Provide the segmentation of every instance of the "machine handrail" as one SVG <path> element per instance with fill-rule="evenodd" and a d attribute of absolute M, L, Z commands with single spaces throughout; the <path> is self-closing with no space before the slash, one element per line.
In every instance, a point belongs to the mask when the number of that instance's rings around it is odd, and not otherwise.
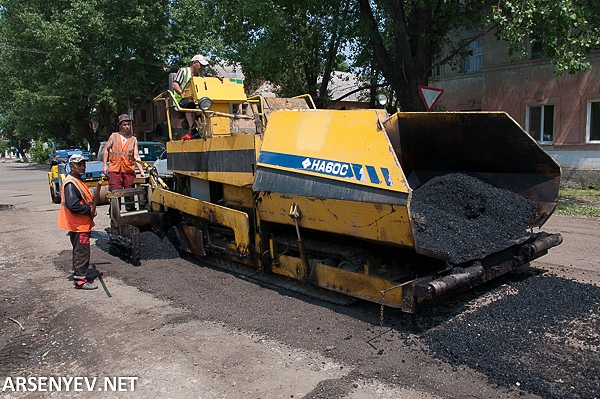
<path fill-rule="evenodd" d="M 316 106 L 313 100 L 311 95 L 309 94 L 304 94 L 297 96 L 291 98 L 296 98 L 300 99 L 303 98 L 307 98 L 309 101 L 309 105 L 312 105 L 311 109 L 316 109 Z"/>

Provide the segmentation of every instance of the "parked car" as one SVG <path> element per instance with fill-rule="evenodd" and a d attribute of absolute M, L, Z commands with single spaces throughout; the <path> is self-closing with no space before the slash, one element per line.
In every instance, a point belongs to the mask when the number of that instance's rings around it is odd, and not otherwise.
<path fill-rule="evenodd" d="M 156 169 L 159 176 L 163 177 L 168 176 L 172 176 L 172 172 L 168 170 L 167 163 L 167 153 L 165 149 L 160 155 L 154 162 L 153 165 Z"/>
<path fill-rule="evenodd" d="M 166 150 L 165 144 L 160 142 L 138 142 L 138 149 L 140 156 L 141 160 L 148 163 L 151 163 L 158 159 L 162 153 Z"/>
<path fill-rule="evenodd" d="M 78 148 L 73 147 L 65 149 L 58 149 L 53 152 L 50 156 L 51 165 L 57 165 L 61 163 L 67 163 L 70 156 L 75 154 L 79 154 L 83 155 L 86 159 L 91 160 L 92 158 L 92 153 L 80 149 Z"/>
<path fill-rule="evenodd" d="M 49 186 L 52 203 L 61 203 L 61 189 L 67 174 L 70 172 L 70 166 L 68 160 L 71 155 L 78 154 L 82 154 L 88 161 L 86 164 L 86 170 L 82 177 L 84 181 L 92 190 L 93 193 L 98 187 L 98 182 L 101 181 L 102 183 L 99 200 L 98 204 L 106 204 L 108 201 L 106 194 L 108 190 L 108 180 L 102 174 L 103 162 L 90 160 L 92 157 L 90 153 L 82 152 L 79 150 L 73 151 L 59 150 L 51 162 L 51 166 L 48 175 Z"/>

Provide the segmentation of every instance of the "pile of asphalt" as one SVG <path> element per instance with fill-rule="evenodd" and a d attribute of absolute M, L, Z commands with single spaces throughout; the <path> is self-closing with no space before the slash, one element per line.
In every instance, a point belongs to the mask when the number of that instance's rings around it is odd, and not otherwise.
<path fill-rule="evenodd" d="M 151 232 L 142 232 L 140 235 L 140 242 L 141 260 L 162 259 L 176 259 L 180 257 L 180 255 L 177 249 L 167 237 L 162 238 Z"/>
<path fill-rule="evenodd" d="M 415 225 L 416 241 L 420 247 L 447 254 L 451 263 L 459 263 L 482 258 L 489 254 L 510 246 L 512 242 L 526 236 L 529 222 L 535 215 L 536 207 L 533 202 L 511 191 L 495 187 L 479 179 L 463 174 L 455 173 L 436 177 L 425 183 L 414 191 L 411 204 L 411 210 Z"/>
<path fill-rule="evenodd" d="M 510 289 L 514 294 L 505 295 L 476 312 L 462 314 L 426 332 L 423 338 L 435 356 L 456 366 L 467 366 L 487 375 L 492 382 L 508 387 L 516 387 L 544 398 L 600 398 L 600 357 L 596 350 L 600 344 L 600 287 L 580 283 L 553 276 L 540 275 L 512 283 Z"/>
<path fill-rule="evenodd" d="M 162 238 L 151 232 L 148 231 L 140 233 L 140 245 L 141 261 L 157 259 L 161 259 L 165 260 L 172 259 L 176 259 L 180 257 L 180 253 L 177 248 L 166 236 Z M 102 250 L 113 255 L 118 256 L 129 263 L 129 257 L 131 254 L 123 250 L 110 245 L 108 242 L 108 234 L 103 231 L 92 231 L 92 237 L 100 239 L 96 241 L 96 245 Z"/>

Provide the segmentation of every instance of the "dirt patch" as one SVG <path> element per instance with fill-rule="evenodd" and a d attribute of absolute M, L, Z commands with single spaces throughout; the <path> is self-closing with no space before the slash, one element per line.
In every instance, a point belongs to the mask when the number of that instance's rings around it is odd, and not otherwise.
<path fill-rule="evenodd" d="M 560 196 L 558 200 L 560 204 L 561 203 L 572 205 L 600 208 L 600 201 L 589 199 L 577 199 L 570 197 L 568 197 Z"/>
<path fill-rule="evenodd" d="M 231 398 L 347 398 L 354 399 L 515 398 L 540 399 L 538 392 L 552 392 L 544 397 L 589 399 L 598 381 L 588 374 L 599 369 L 597 333 L 598 300 L 591 284 L 574 284 L 566 278 L 544 278 L 547 268 L 533 274 L 507 276 L 413 316 L 385 308 L 382 326 L 379 305 L 359 301 L 346 307 L 316 299 L 245 275 L 227 272 L 204 262 L 176 257 L 169 243 L 144 233 L 142 247 L 150 247 L 138 268 L 130 265 L 108 248 L 103 228 L 108 226 L 107 207 L 99 208 L 98 226 L 92 237 L 92 260 L 101 271 L 112 298 L 101 289 L 89 292 L 74 290 L 67 278 L 70 271 L 71 253 L 68 237 L 55 226 L 59 207 L 49 201 L 46 173 L 28 169 L 6 171 L 0 162 L 2 185 L 0 203 L 15 204 L 15 211 L 0 212 L 0 382 L 7 376 L 137 376 L 137 391 L 122 395 L 132 397 Z M 564 234 L 566 243 L 550 251 L 557 254 L 547 259 L 567 277 L 598 282 L 599 247 L 589 243 L 598 241 L 600 222 L 559 217 L 551 228 Z M 55 397 L 116 397 L 115 392 L 63 392 Z M 7 397 L 40 397 L 39 393 L 2 393 Z M 580 357 L 585 349 L 589 355 L 578 367 Z M 538 382 L 530 384 L 537 372 Z"/>
<path fill-rule="evenodd" d="M 0 302 L 0 316 L 3 321 L 0 326 L 0 375 L 6 375 L 28 373 L 31 369 L 43 368 L 58 360 L 71 364 L 81 363 L 89 365 L 94 363 L 94 347 L 73 333 L 84 328 L 81 322 L 94 315 L 87 312 L 83 318 L 80 310 L 76 305 L 64 306 L 50 299 L 56 295 L 44 289 L 40 282 L 31 282 L 30 290 L 11 290 L 3 292 Z"/>

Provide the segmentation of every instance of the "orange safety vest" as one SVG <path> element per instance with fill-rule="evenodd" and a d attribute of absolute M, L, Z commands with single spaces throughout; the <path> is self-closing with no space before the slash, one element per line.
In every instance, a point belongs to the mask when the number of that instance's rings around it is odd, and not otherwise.
<path fill-rule="evenodd" d="M 112 134 L 113 144 L 109 152 L 109 172 L 135 173 L 134 152 L 136 140 L 134 136 L 129 137 L 123 144 L 121 140 L 120 133 L 116 132 Z"/>
<path fill-rule="evenodd" d="M 67 176 L 61 189 L 61 197 L 62 199 L 59 211 L 58 221 L 57 225 L 62 229 L 74 232 L 90 232 L 94 224 L 92 215 L 90 213 L 84 214 L 75 214 L 68 209 L 65 202 L 64 188 L 67 183 L 73 183 L 81 194 L 83 198 L 79 203 L 92 205 L 93 197 L 90 188 L 83 182 L 69 174 Z"/>

